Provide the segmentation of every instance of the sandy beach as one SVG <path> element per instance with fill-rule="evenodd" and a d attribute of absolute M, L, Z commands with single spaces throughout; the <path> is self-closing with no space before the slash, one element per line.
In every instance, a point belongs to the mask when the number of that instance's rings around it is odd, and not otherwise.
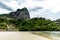
<path fill-rule="evenodd" d="M 0 40 L 51 40 L 45 37 L 40 36 L 32 34 L 28 32 L 0 32 Z"/>

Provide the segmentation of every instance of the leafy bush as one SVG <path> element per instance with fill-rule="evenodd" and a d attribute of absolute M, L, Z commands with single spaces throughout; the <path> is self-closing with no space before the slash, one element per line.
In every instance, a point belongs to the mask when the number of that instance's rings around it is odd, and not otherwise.
<path fill-rule="evenodd" d="M 0 18 L 0 28 L 4 28 L 3 29 L 5 28 L 6 30 L 8 24 L 9 25 L 14 25 L 12 27 L 16 26 L 14 27 L 20 31 L 60 31 L 60 25 L 55 22 L 56 21 L 51 21 L 51 20 L 40 17 L 41 18 L 33 18 L 29 20 L 23 20 L 15 19 L 11 20 L 13 19 L 7 20 L 7 18 L 5 16 L 4 18 Z"/>

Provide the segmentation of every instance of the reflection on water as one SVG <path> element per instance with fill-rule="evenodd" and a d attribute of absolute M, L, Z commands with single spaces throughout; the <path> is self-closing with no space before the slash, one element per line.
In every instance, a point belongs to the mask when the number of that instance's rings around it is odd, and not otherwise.
<path fill-rule="evenodd" d="M 60 40 L 60 32 L 47 32 L 48 36 L 51 36 L 49 37 L 53 40 Z"/>
<path fill-rule="evenodd" d="M 34 34 L 46 37 L 51 39 L 52 40 L 60 40 L 60 32 L 59 31 L 55 32 L 57 31 L 44 31 L 40 32 L 36 32 L 32 33 Z"/>
<path fill-rule="evenodd" d="M 57 36 L 55 37 L 60 37 L 60 32 L 47 32 L 47 34 L 51 35 L 49 36 L 55 36 L 53 37 Z"/>

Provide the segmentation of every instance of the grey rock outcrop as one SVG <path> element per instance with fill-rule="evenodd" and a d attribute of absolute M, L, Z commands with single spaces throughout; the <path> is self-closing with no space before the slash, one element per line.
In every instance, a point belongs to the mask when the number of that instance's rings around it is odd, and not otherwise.
<path fill-rule="evenodd" d="M 9 15 L 10 15 L 14 18 L 15 18 L 23 20 L 29 20 L 30 18 L 30 16 L 27 8 L 24 7 L 23 9 L 17 9 L 17 11 L 9 13 Z"/>

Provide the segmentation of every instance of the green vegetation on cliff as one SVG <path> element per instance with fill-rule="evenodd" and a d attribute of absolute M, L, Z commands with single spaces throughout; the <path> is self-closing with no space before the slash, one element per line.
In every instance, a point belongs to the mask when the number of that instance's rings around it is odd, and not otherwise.
<path fill-rule="evenodd" d="M 4 29 L 9 30 L 9 29 L 13 31 L 16 29 L 16 30 L 21 31 L 60 31 L 60 24 L 56 22 L 59 22 L 57 21 L 51 21 L 51 20 L 40 17 L 41 18 L 33 18 L 29 20 L 22 20 L 9 18 L 3 17 L 4 18 L 0 18 L 0 29 Z"/>

